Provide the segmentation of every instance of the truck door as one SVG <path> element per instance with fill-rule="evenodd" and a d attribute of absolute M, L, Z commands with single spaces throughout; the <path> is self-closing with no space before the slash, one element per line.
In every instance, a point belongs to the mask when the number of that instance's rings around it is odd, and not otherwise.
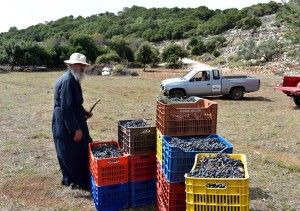
<path fill-rule="evenodd" d="M 210 71 L 200 71 L 192 77 L 187 84 L 188 90 L 189 95 L 199 95 L 199 96 L 203 95 L 207 95 L 211 94 L 211 91 L 212 87 Z"/>
<path fill-rule="evenodd" d="M 213 95 L 217 95 L 222 93 L 222 87 L 220 71 L 216 69 L 212 70 L 212 81 L 211 94 Z"/>

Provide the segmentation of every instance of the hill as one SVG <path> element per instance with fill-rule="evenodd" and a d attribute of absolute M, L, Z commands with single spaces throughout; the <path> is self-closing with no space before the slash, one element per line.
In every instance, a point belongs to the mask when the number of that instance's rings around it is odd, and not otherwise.
<path fill-rule="evenodd" d="M 294 11 L 299 12 L 299 7 L 293 10 L 291 5 L 276 3 L 272 1 L 265 4 L 259 4 L 239 10 L 234 8 L 225 10 L 212 10 L 203 6 L 194 9 L 188 8 L 154 8 L 148 9 L 136 6 L 126 8 L 117 15 L 107 12 L 85 18 L 69 16 L 55 21 L 51 21 L 20 30 L 12 26 L 8 33 L 0 33 L 0 64 L 12 67 L 18 67 L 22 70 L 42 65 L 50 67 L 58 67 L 64 65 L 62 61 L 68 58 L 72 52 L 78 51 L 86 55 L 90 63 L 97 64 L 105 64 L 113 62 L 121 63 L 129 67 L 140 67 L 147 64 L 154 66 L 159 62 L 173 63 L 172 67 L 181 66 L 176 61 L 184 55 L 197 60 L 217 65 L 218 63 L 238 67 L 259 65 L 277 61 L 287 65 L 296 63 L 298 50 L 293 44 L 291 39 L 285 36 L 289 31 L 287 17 L 291 17 Z M 144 43 L 149 43 L 151 47 L 151 59 L 146 63 L 138 58 L 137 54 Z M 180 44 L 174 48 L 180 49 L 180 54 L 176 49 L 171 56 L 169 52 L 163 54 L 166 48 L 174 44 Z"/>

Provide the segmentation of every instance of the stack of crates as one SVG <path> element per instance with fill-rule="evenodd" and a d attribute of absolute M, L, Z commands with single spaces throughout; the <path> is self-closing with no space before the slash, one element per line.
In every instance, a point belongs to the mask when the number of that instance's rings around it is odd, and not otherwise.
<path fill-rule="evenodd" d="M 180 211 L 186 210 L 186 204 L 185 181 L 184 174 L 190 171 L 193 166 L 196 154 L 205 152 L 201 151 L 185 152 L 178 147 L 174 147 L 169 144 L 173 137 L 178 137 L 188 142 L 192 137 L 211 138 L 216 138 L 221 142 L 225 143 L 227 147 L 223 152 L 232 153 L 233 148 L 231 144 L 221 136 L 215 134 L 217 125 L 217 103 L 209 100 L 197 97 L 191 97 L 189 102 L 174 102 L 167 98 L 163 97 L 159 97 L 157 101 L 156 119 L 157 135 L 157 206 L 158 210 L 173 210 Z"/>
<path fill-rule="evenodd" d="M 239 160 L 243 163 L 244 167 L 243 169 L 245 174 L 245 178 L 202 178 L 190 177 L 189 174 L 185 174 L 186 196 L 187 211 L 201 210 L 244 211 L 249 211 L 249 176 L 247 168 L 246 157 L 244 154 L 228 154 L 231 159 Z M 197 168 L 197 163 L 203 159 L 200 158 L 210 156 L 214 157 L 217 154 L 197 154 L 195 158 L 195 162 L 192 170 Z M 215 184 L 222 184 L 224 188 L 212 188 L 210 187 Z"/>
<path fill-rule="evenodd" d="M 118 140 L 121 147 L 129 156 L 129 195 L 130 207 L 135 207 L 152 204 L 156 203 L 156 135 L 156 127 L 143 127 L 127 128 L 123 126 L 127 123 L 134 120 L 123 120 L 118 122 Z"/>
<path fill-rule="evenodd" d="M 92 148 L 104 144 L 114 145 L 120 149 L 119 143 L 115 141 L 105 142 L 97 141 L 95 142 L 89 143 L 89 158 L 90 180 L 90 187 L 91 195 L 93 199 L 95 206 L 97 210 L 106 211 L 111 211 L 123 209 L 127 208 L 129 205 L 129 155 L 124 152 L 121 157 L 105 158 L 101 159 L 95 158 L 92 152 Z"/>

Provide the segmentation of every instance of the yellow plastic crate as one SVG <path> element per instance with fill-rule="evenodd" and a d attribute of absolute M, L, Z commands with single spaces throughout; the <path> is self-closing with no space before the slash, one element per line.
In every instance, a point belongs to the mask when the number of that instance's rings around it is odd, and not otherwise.
<path fill-rule="evenodd" d="M 160 131 L 158 129 L 157 131 L 157 138 L 156 151 L 156 155 L 160 163 L 161 165 L 162 163 L 162 135 Z"/>
<path fill-rule="evenodd" d="M 230 158 L 235 159 L 241 160 L 244 165 L 245 178 L 201 178 L 189 177 L 188 174 L 185 174 L 185 179 L 186 205 L 187 211 L 249 211 L 249 204 L 250 200 L 249 189 L 249 176 L 247 168 L 246 160 L 246 156 L 243 154 L 228 154 Z M 200 158 L 204 156 L 207 157 L 210 155 L 215 158 L 216 154 L 208 154 L 204 153 L 202 154 L 197 154 L 195 158 L 195 162 L 192 170 L 196 169 L 196 164 Z M 206 184 L 225 184 L 225 188 L 208 188 Z"/>

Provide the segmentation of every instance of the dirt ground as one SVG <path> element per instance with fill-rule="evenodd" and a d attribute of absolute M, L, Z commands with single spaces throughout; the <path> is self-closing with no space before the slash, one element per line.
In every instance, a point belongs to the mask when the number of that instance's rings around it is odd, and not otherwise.
<path fill-rule="evenodd" d="M 63 72 L 57 72 L 7 73 L 0 73 L 0 156 L 0 210 L 96 210 L 89 192 L 74 190 L 60 185 L 60 174 L 51 133 L 51 121 L 53 105 L 53 89 L 55 81 Z M 261 78 L 261 87 L 259 91 L 245 94 L 244 100 L 234 101 L 219 96 L 206 98 L 218 102 L 218 121 L 217 132 L 233 144 L 235 153 L 241 153 L 247 155 L 247 164 L 250 177 L 250 210 L 256 211 L 267 210 L 300 210 L 300 153 L 299 124 L 300 110 L 294 104 L 291 99 L 279 91 L 272 88 L 281 82 L 282 76 L 274 75 L 274 70 L 260 72 L 253 69 L 234 70 L 224 69 L 224 74 L 248 74 Z M 161 80 L 172 77 L 182 76 L 187 70 L 148 69 L 148 71 L 134 70 L 139 72 L 139 76 L 134 77 L 88 76 L 82 85 L 85 99 L 84 106 L 88 109 L 99 97 L 102 101 L 95 107 L 93 118 L 88 121 L 91 135 L 94 141 L 117 140 L 117 122 L 123 120 L 145 118 L 155 126 L 156 98 L 159 94 L 159 87 Z M 126 210 L 155 210 L 155 204 Z"/>

